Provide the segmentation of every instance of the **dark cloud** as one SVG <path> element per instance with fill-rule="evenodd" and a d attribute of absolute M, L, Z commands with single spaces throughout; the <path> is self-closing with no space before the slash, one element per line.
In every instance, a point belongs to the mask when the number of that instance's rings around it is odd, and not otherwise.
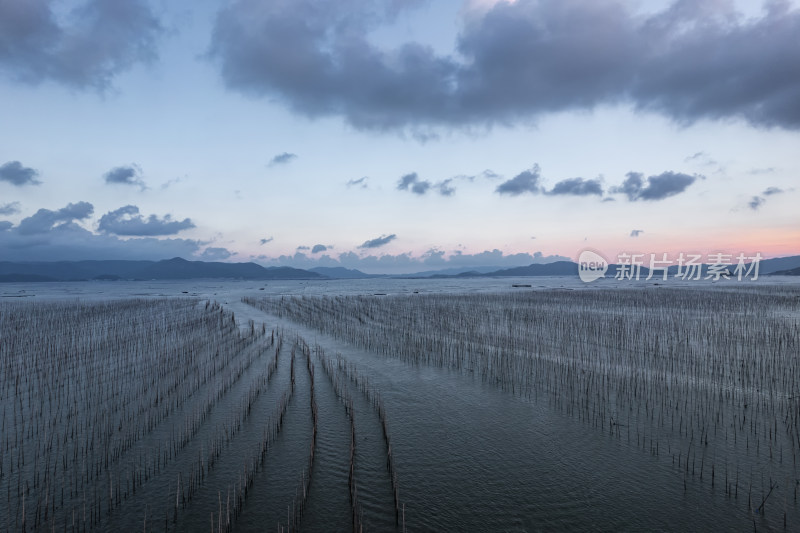
<path fill-rule="evenodd" d="M 620 193 L 624 194 L 632 201 L 637 200 L 643 187 L 643 174 L 635 172 L 630 172 L 626 174 L 626 179 L 620 186 L 612 187 L 610 192 L 615 193 Z"/>
<path fill-rule="evenodd" d="M 202 243 L 194 240 L 182 239 L 131 238 L 121 239 L 113 235 L 93 233 L 75 222 L 88 219 L 94 211 L 92 204 L 85 202 L 76 202 L 56 210 L 40 209 L 33 215 L 24 219 L 16 226 L 8 222 L 0 222 L 0 257 L 11 258 L 16 261 L 36 261 L 125 259 L 130 260 L 159 260 L 178 256 L 188 258 L 197 255 Z"/>
<path fill-rule="evenodd" d="M 298 157 L 296 154 L 284 152 L 276 155 L 270 160 L 269 166 L 273 166 L 278 165 L 287 164 L 292 161 Z"/>
<path fill-rule="evenodd" d="M 16 201 L 4 204 L 0 204 L 0 215 L 9 215 L 18 213 L 20 210 L 20 203 Z"/>
<path fill-rule="evenodd" d="M 298 250 L 309 250 L 312 249 L 308 246 L 302 245 L 295 248 Z"/>
<path fill-rule="evenodd" d="M 196 241 L 184 239 L 130 238 L 123 239 L 110 235 L 97 235 L 75 224 L 64 224 L 54 227 L 46 232 L 34 235 L 21 235 L 16 227 L 8 227 L 2 232 L 4 224 L 0 221 L 0 256 L 18 261 L 96 260 L 116 259 L 137 260 L 156 260 L 172 258 L 177 256 L 187 258 L 194 257 L 201 245 Z"/>
<path fill-rule="evenodd" d="M 706 152 L 701 151 L 685 158 L 684 162 L 698 165 L 703 166 L 713 166 L 718 164 L 717 161 L 710 157 Z"/>
<path fill-rule="evenodd" d="M 396 234 L 389 235 L 383 235 L 377 238 L 371 239 L 364 242 L 359 248 L 365 249 L 382 247 L 397 238 Z"/>
<path fill-rule="evenodd" d="M 196 227 L 189 217 L 181 221 L 173 220 L 169 214 L 160 219 L 155 214 L 145 218 L 141 215 L 137 206 L 128 205 L 107 213 L 101 217 L 98 226 L 98 230 L 105 233 L 126 236 L 156 236 L 173 235 L 183 230 Z"/>
<path fill-rule="evenodd" d="M 454 195 L 456 190 L 451 184 L 453 180 L 449 178 L 442 181 L 436 184 L 436 188 L 440 195 L 445 196 L 450 196 Z"/>
<path fill-rule="evenodd" d="M 430 186 L 430 182 L 420 180 L 416 172 L 404 175 L 400 178 L 396 186 L 397 190 L 410 190 L 416 194 L 424 194 Z"/>
<path fill-rule="evenodd" d="M 761 208 L 766 202 L 766 197 L 784 193 L 785 191 L 779 187 L 770 186 L 761 193 L 761 196 L 753 196 L 747 204 L 749 208 L 753 210 L 757 210 Z"/>
<path fill-rule="evenodd" d="M 0 166 L 0 181 L 6 181 L 16 186 L 31 185 L 39 185 L 41 182 L 36 179 L 39 174 L 35 169 L 23 166 L 19 161 L 11 161 Z"/>
<path fill-rule="evenodd" d="M 266 244 L 273 241 L 274 239 L 272 236 L 268 238 L 264 238 L 260 239 L 259 244 L 262 245 Z"/>
<path fill-rule="evenodd" d="M 464 180 L 471 182 L 473 182 L 477 179 L 485 179 L 492 180 L 500 178 L 501 176 L 490 169 L 486 169 L 480 173 L 473 175 L 468 175 L 464 174 L 455 176 L 453 179 Z"/>
<path fill-rule="evenodd" d="M 329 247 L 325 245 L 321 244 L 315 244 L 311 250 L 311 254 L 316 254 L 322 252 L 327 251 Z"/>
<path fill-rule="evenodd" d="M 35 84 L 50 80 L 78 88 L 92 88 L 103 90 L 109 88 L 114 77 L 138 63 L 146 63 L 155 60 L 157 40 L 162 32 L 162 26 L 145 0 L 88 0 L 66 13 L 56 13 L 58 7 L 48 0 L 0 0 L 0 71 L 19 81 Z"/>
<path fill-rule="evenodd" d="M 438 248 L 434 248 L 419 256 L 413 256 L 406 253 L 362 256 L 353 252 L 346 252 L 333 256 L 326 254 L 316 257 L 311 257 L 299 252 L 292 255 L 283 255 L 276 258 L 262 256 L 252 257 L 268 265 L 281 266 L 292 266 L 297 268 L 330 267 L 341 267 L 358 269 L 365 272 L 384 273 L 410 273 L 433 269 L 452 268 L 468 269 L 482 267 L 506 268 L 529 265 L 533 263 L 545 263 L 570 260 L 570 258 L 557 255 L 545 255 L 541 252 L 528 253 L 506 254 L 497 249 L 471 254 L 458 250 L 448 253 Z"/>
<path fill-rule="evenodd" d="M 411 185 L 411 190 L 414 194 L 423 195 L 430 189 L 431 185 L 430 181 L 425 180 L 421 180 L 416 182 Z"/>
<path fill-rule="evenodd" d="M 428 180 L 424 180 L 420 179 L 417 173 L 413 172 L 405 175 L 400 178 L 396 186 L 397 190 L 407 190 L 418 195 L 424 195 L 431 190 L 434 190 L 443 196 L 451 196 L 455 193 L 455 189 L 451 184 L 454 179 L 450 178 L 436 183 L 435 184 Z"/>
<path fill-rule="evenodd" d="M 32 235 L 36 234 L 47 233 L 55 227 L 73 225 L 74 221 L 88 219 L 93 213 L 94 209 L 92 204 L 87 202 L 81 201 L 82 202 L 70 203 L 66 207 L 56 210 L 40 209 L 33 215 L 22 220 L 16 230 L 19 235 Z"/>
<path fill-rule="evenodd" d="M 358 187 L 364 189 L 368 188 L 368 182 L 369 178 L 365 176 L 360 178 L 356 179 L 355 178 L 350 180 L 346 184 L 348 188 L 357 186 Z"/>
<path fill-rule="evenodd" d="M 452 60 L 435 57 L 431 49 L 412 42 L 388 53 L 378 50 L 367 41 L 368 32 L 389 20 L 395 10 L 389 9 L 391 1 L 355 0 L 346 4 L 308 0 L 280 1 L 267 5 L 257 0 L 240 0 L 229 4 L 219 12 L 215 23 L 210 54 L 221 66 L 223 78 L 228 87 L 249 94 L 279 98 L 300 113 L 310 116 L 343 114 L 356 126 L 379 128 L 415 121 L 418 114 L 451 114 L 442 108 L 449 90 L 434 86 L 456 72 Z"/>
<path fill-rule="evenodd" d="M 559 182 L 546 194 L 557 195 L 572 195 L 579 196 L 596 195 L 600 196 L 604 193 L 599 179 L 570 178 Z"/>
<path fill-rule="evenodd" d="M 764 204 L 766 200 L 762 197 L 758 196 L 753 196 L 749 202 L 748 203 L 748 207 L 753 210 L 758 210 Z"/>
<path fill-rule="evenodd" d="M 648 20 L 642 27 L 650 32 L 644 56 L 631 92 L 638 108 L 659 111 L 680 122 L 691 123 L 701 118 L 719 119 L 740 118 L 756 126 L 777 126 L 789 129 L 800 129 L 800 107 L 797 103 L 800 96 L 800 72 L 789 65 L 796 65 L 800 56 L 800 42 L 796 38 L 800 30 L 800 11 L 781 1 L 767 2 L 765 13 L 761 18 L 745 19 L 735 14 L 733 3 L 707 2 L 682 0 L 674 3 L 666 10 Z"/>
<path fill-rule="evenodd" d="M 390 129 L 507 124 L 527 120 L 540 114 L 628 103 L 639 109 L 655 111 L 684 124 L 701 119 L 741 119 L 758 126 L 800 129 L 800 40 L 800 12 L 787 2 L 771 1 L 763 17 L 748 18 L 735 14 L 732 2 L 676 0 L 659 12 L 643 15 L 634 4 L 605 0 L 586 2 L 555 0 L 522 0 L 496 3 L 491 9 L 466 14 L 453 54 L 440 55 L 427 46 L 411 41 L 390 49 L 377 48 L 366 36 L 392 20 L 394 1 L 352 0 L 343 6 L 335 2 L 235 0 L 217 14 L 210 52 L 230 90 L 282 101 L 298 113 L 312 117 L 339 115 L 358 128 Z"/>
<path fill-rule="evenodd" d="M 633 229 L 630 233 L 630 237 L 637 237 L 644 232 L 643 230 L 639 229 Z"/>
<path fill-rule="evenodd" d="M 516 176 L 502 183 L 496 187 L 495 192 L 506 195 L 515 196 L 525 193 L 539 194 L 543 190 L 540 184 L 541 172 L 538 165 L 534 165 L 531 169 L 522 172 Z"/>
<path fill-rule="evenodd" d="M 161 184 L 160 188 L 161 190 L 165 190 L 185 180 L 187 176 L 183 176 L 179 177 L 173 178 Z"/>
<path fill-rule="evenodd" d="M 751 169 L 748 173 L 752 175 L 770 174 L 775 172 L 777 170 L 773 167 L 767 167 L 765 168 L 759 168 Z"/>
<path fill-rule="evenodd" d="M 104 179 L 107 184 L 120 184 L 138 186 L 140 189 L 145 190 L 146 186 L 141 176 L 142 172 L 140 167 L 135 164 L 127 166 L 114 167 L 103 175 Z"/>
<path fill-rule="evenodd" d="M 624 182 L 619 186 L 611 188 L 610 192 L 625 194 L 630 201 L 645 200 L 655 201 L 664 199 L 680 193 L 697 180 L 699 176 L 692 176 L 676 172 L 666 171 L 659 175 L 648 177 L 646 186 L 641 172 L 629 172 Z"/>
<path fill-rule="evenodd" d="M 208 261 L 219 261 L 224 260 L 229 258 L 233 255 L 230 251 L 225 248 L 221 247 L 207 247 L 199 256 L 201 260 Z"/>

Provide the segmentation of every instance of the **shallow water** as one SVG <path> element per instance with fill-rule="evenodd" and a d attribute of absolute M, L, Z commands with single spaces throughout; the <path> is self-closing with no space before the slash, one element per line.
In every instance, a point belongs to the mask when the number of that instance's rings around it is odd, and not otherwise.
<path fill-rule="evenodd" d="M 263 388 L 244 423 L 226 443 L 218 461 L 188 502 L 174 507 L 178 472 L 185 483 L 196 455 L 204 453 L 217 425 L 228 419 L 274 355 L 274 349 L 264 349 L 220 402 L 192 440 L 170 464 L 155 474 L 116 509 L 100 519 L 99 529 L 137 530 L 145 525 L 152 530 L 203 531 L 225 515 L 248 462 L 259 456 L 258 445 L 275 412 L 282 394 L 291 388 L 290 365 L 292 347 L 299 342 L 295 357 L 295 387 L 286 410 L 285 422 L 256 471 L 245 501 L 229 523 L 235 529 L 246 531 L 285 528 L 306 469 L 311 441 L 310 379 L 300 344 L 307 343 L 311 348 L 319 421 L 311 479 L 301 531 L 352 531 L 348 486 L 349 418 L 317 353 L 319 349 L 330 361 L 338 356 L 354 365 L 380 394 L 386 411 L 395 467 L 399 478 L 401 512 L 395 515 L 390 476 L 385 467 L 386 448 L 377 411 L 355 384 L 342 375 L 351 396 L 356 427 L 355 475 L 364 529 L 370 531 L 553 531 L 698 531 L 721 530 L 783 530 L 785 512 L 788 531 L 800 525 L 800 506 L 789 496 L 799 474 L 795 466 L 773 470 L 782 489 L 780 499 L 769 499 L 763 514 L 748 509 L 747 490 L 741 485 L 737 497 L 726 493 L 720 471 L 713 487 L 708 477 L 687 476 L 667 452 L 655 456 L 647 447 L 569 414 L 543 390 L 524 397 L 504 391 L 467 372 L 408 363 L 398 358 L 377 355 L 299 324 L 267 314 L 240 301 L 241 295 L 288 294 L 349 294 L 502 291 L 537 290 L 512 288 L 513 279 L 491 280 L 365 280 L 334 282 L 288 282 L 257 284 L 250 282 L 100 282 L 68 284 L 4 284 L 1 295 L 31 295 L 25 301 L 59 299 L 105 300 L 135 296 L 174 296 L 216 299 L 235 314 L 243 329 L 249 321 L 284 330 L 285 342 L 275 374 Z M 135 449 L 144 450 L 181 423 L 179 411 Z M 552 278 L 541 282 L 542 287 L 578 289 L 591 288 L 579 282 Z M 770 479 L 752 489 L 755 508 L 769 489 Z M 12 519 L 0 519 L 0 528 L 14 529 Z M 56 530 L 69 529 L 67 522 L 54 524 Z"/>

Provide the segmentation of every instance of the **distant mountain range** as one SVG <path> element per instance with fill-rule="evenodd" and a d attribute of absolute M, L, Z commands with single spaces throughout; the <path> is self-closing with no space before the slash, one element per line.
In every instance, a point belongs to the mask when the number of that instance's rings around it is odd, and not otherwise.
<path fill-rule="evenodd" d="M 190 261 L 178 258 L 156 261 L 126 261 L 122 260 L 96 261 L 30 262 L 24 263 L 0 262 L 0 282 L 111 280 L 166 280 L 216 278 L 255 280 L 324 279 L 320 274 L 290 267 L 272 267 L 266 268 L 254 263 L 233 263 Z"/>
<path fill-rule="evenodd" d="M 500 269 L 488 272 L 468 271 L 450 275 L 436 274 L 421 277 L 518 277 L 541 276 L 578 276 L 578 264 L 571 261 L 557 261 L 552 263 L 536 264 L 519 267 Z M 759 264 L 759 275 L 800 275 L 800 255 L 788 257 L 762 260 Z M 622 266 L 615 264 L 610 264 L 605 277 L 614 277 Z M 678 267 L 674 265 L 668 268 L 668 276 L 675 276 L 678 272 Z M 708 265 L 704 263 L 701 267 L 701 277 L 708 274 Z M 732 276 L 737 262 L 734 257 L 733 264 L 726 268 Z M 641 266 L 640 276 L 648 277 L 649 269 Z M 663 275 L 660 270 L 654 274 L 654 279 Z M 405 277 L 418 277 L 413 275 Z"/>
<path fill-rule="evenodd" d="M 357 279 L 374 278 L 387 277 L 384 275 L 374 275 L 365 273 L 355 269 L 349 269 L 342 267 L 316 267 L 309 269 L 309 271 L 328 278 L 337 279 Z"/>
<path fill-rule="evenodd" d="M 506 267 L 494 265 L 496 266 L 457 267 L 453 268 L 447 268 L 435 270 L 427 270 L 404 275 L 404 277 L 411 277 L 415 278 L 428 277 L 455 276 L 481 274 L 485 274 L 501 270 Z"/>
<path fill-rule="evenodd" d="M 495 277 L 499 276 L 508 277 L 541 276 L 572 276 L 577 277 L 578 273 L 578 264 L 570 261 L 556 261 L 556 262 L 541 264 L 533 264 L 526 266 L 502 269 L 492 272 L 478 274 L 482 277 Z M 459 275 L 464 277 L 464 274 Z"/>
<path fill-rule="evenodd" d="M 471 270 L 449 269 L 397 276 L 375 275 L 367 274 L 358 270 L 339 267 L 318 267 L 307 270 L 285 267 L 264 267 L 254 263 L 234 263 L 191 261 L 179 258 L 159 261 L 136 261 L 118 260 L 96 261 L 24 262 L 0 262 L 0 282 L 84 281 L 89 280 L 169 280 L 192 279 L 293 280 L 354 279 L 390 277 L 413 278 L 450 278 L 563 276 L 577 277 L 579 265 L 570 261 L 561 261 L 510 268 L 483 267 Z M 759 267 L 759 275 L 781 275 L 800 276 L 800 255 L 780 258 L 761 260 Z M 611 264 L 605 277 L 613 277 L 621 266 Z M 642 266 L 639 277 L 647 277 L 649 270 Z M 677 274 L 677 267 L 673 266 L 668 269 L 669 276 Z M 701 275 L 707 275 L 708 265 L 703 265 Z M 732 274 L 735 264 L 727 268 Z M 659 271 L 653 279 L 662 277 Z"/>
<path fill-rule="evenodd" d="M 768 275 L 781 275 L 796 276 L 800 276 L 800 267 L 790 269 L 772 272 Z"/>

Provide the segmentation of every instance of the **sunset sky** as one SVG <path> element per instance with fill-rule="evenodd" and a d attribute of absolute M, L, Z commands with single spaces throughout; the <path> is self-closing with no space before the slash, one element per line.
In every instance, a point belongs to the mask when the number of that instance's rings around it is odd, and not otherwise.
<path fill-rule="evenodd" d="M 770 257 L 800 255 L 800 9 L 794 2 L 548 0 L 486 1 L 476 0 L 194 0 L 92 0 L 86 1 L 0 0 L 0 261 L 171 258 L 257 262 L 264 265 L 336 266 L 391 273 L 471 266 L 512 266 L 570 258 L 589 246 L 613 259 L 617 253 L 742 252 Z"/>

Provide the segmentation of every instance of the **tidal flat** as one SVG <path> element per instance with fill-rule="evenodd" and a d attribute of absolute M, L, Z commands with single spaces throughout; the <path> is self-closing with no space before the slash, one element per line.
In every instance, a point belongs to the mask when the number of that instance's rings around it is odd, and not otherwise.
<path fill-rule="evenodd" d="M 0 302 L 0 498 L 0 530 L 349 531 L 745 530 L 784 531 L 800 525 L 800 285 L 791 281 L 714 284 L 583 284 L 552 278 L 513 288 L 512 280 L 374 280 L 256 284 L 244 282 L 5 284 Z"/>

